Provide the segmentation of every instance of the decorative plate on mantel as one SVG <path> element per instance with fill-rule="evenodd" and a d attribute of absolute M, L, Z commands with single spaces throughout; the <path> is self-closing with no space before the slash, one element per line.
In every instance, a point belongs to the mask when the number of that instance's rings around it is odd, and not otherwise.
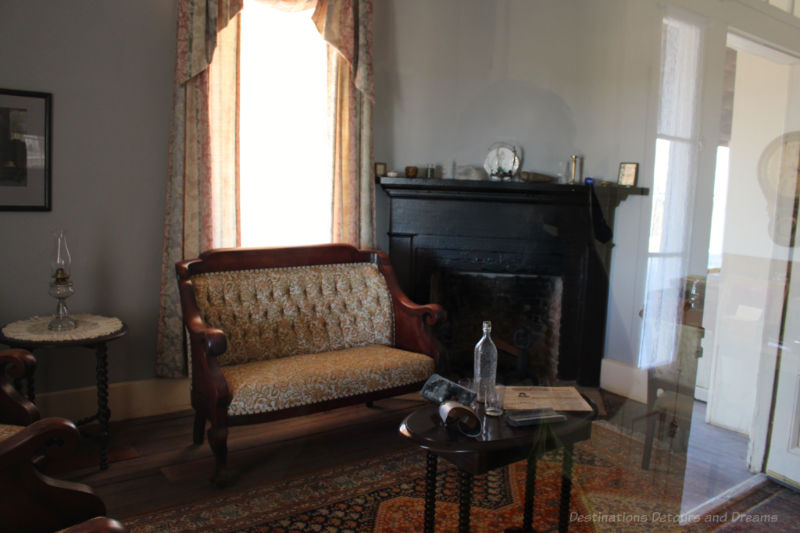
<path fill-rule="evenodd" d="M 507 143 L 499 142 L 494 144 L 490 147 L 484 162 L 484 168 L 491 179 L 496 180 L 509 180 L 516 175 L 521 165 L 522 151 L 520 147 Z"/>

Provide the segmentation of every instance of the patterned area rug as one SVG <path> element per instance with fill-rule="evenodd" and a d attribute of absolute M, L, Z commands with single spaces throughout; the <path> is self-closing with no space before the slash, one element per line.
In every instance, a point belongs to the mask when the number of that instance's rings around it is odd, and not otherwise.
<path fill-rule="evenodd" d="M 280 533 L 314 531 L 333 533 L 357 532 L 396 533 L 423 530 L 425 453 L 414 448 L 266 485 L 230 492 L 208 499 L 122 519 L 132 532 L 223 531 Z M 594 423 L 592 439 L 575 445 L 569 531 L 679 531 L 683 465 L 681 460 L 661 450 L 655 450 L 651 471 L 640 470 L 641 443 Z M 499 532 L 508 527 L 521 525 L 526 463 L 520 462 L 475 478 L 471 518 L 473 532 Z M 557 531 L 562 452 L 550 452 L 539 461 L 537 468 L 534 526 L 538 532 Z M 440 460 L 437 487 L 436 532 L 457 531 L 458 516 L 456 469 Z"/>

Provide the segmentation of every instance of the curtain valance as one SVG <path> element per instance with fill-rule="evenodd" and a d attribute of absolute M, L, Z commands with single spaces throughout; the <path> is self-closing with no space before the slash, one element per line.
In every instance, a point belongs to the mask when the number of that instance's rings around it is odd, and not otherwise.
<path fill-rule="evenodd" d="M 368 0 L 318 0 L 312 19 L 316 25 L 318 30 L 325 40 L 329 44 L 350 64 L 353 76 L 352 81 L 355 87 L 365 95 L 370 101 L 374 102 L 374 86 L 371 50 L 372 36 L 372 2 Z"/>
<path fill-rule="evenodd" d="M 353 85 L 374 102 L 374 92 L 371 50 L 371 2 L 364 0 L 258 0 L 282 11 L 301 11 L 315 7 L 312 19 L 321 35 L 351 66 L 353 74 Z M 212 60 L 217 41 L 217 35 L 242 8 L 243 0 L 178 0 L 177 59 L 176 80 L 180 85 L 207 69 Z"/>
<path fill-rule="evenodd" d="M 206 70 L 210 64 L 217 44 L 217 35 L 242 8 L 243 0 L 179 0 L 177 8 L 177 38 L 176 81 L 178 85 L 183 85 L 189 80 Z"/>

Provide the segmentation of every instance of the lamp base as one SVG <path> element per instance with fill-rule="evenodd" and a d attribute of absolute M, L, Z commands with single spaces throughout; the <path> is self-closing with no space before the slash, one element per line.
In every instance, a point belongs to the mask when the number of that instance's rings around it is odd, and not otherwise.
<path fill-rule="evenodd" d="M 51 283 L 50 294 L 58 299 L 58 301 L 54 319 L 48 325 L 48 329 L 52 331 L 66 331 L 75 329 L 77 326 L 77 322 L 69 316 L 69 310 L 66 304 L 66 299 L 74 293 L 72 282 L 67 280 L 65 281 Z"/>
<path fill-rule="evenodd" d="M 77 328 L 77 323 L 74 319 L 69 316 L 57 317 L 48 324 L 48 329 L 52 331 L 65 331 L 72 330 Z"/>

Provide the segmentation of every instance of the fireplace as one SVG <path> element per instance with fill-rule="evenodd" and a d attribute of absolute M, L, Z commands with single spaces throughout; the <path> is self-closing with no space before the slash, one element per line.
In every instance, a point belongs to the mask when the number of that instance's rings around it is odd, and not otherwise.
<path fill-rule="evenodd" d="M 630 194 L 647 194 L 646 189 L 611 186 L 596 189 L 583 185 L 391 178 L 380 178 L 380 185 L 389 197 L 389 253 L 401 287 L 417 302 L 439 301 L 451 315 L 439 338 L 446 350 L 439 372 L 447 373 L 463 367 L 480 335 L 480 320 L 491 319 L 495 337 L 514 347 L 514 334 L 521 329 L 535 330 L 558 345 L 555 364 L 557 378 L 591 386 L 598 384 L 604 341 L 613 218 L 614 208 Z M 560 286 L 559 324 L 548 333 L 540 329 L 543 323 L 552 324 L 552 311 L 524 296 L 537 282 Z M 552 370 L 538 366 L 531 369 L 546 374 Z M 531 315 L 525 321 L 515 320 L 514 315 Z M 497 318 L 481 316 L 488 308 Z M 553 296 L 542 299 L 554 306 Z M 533 317 L 534 310 L 542 316 Z"/>
<path fill-rule="evenodd" d="M 440 271 L 432 277 L 431 300 L 444 306 L 448 313 L 448 319 L 441 324 L 435 333 L 446 348 L 453 374 L 470 376 L 472 372 L 473 347 L 482 334 L 481 325 L 485 319 L 493 322 L 492 337 L 499 351 L 498 381 L 507 382 L 524 380 L 543 385 L 555 384 L 557 378 L 563 284 L 560 276 L 452 271 Z"/>

